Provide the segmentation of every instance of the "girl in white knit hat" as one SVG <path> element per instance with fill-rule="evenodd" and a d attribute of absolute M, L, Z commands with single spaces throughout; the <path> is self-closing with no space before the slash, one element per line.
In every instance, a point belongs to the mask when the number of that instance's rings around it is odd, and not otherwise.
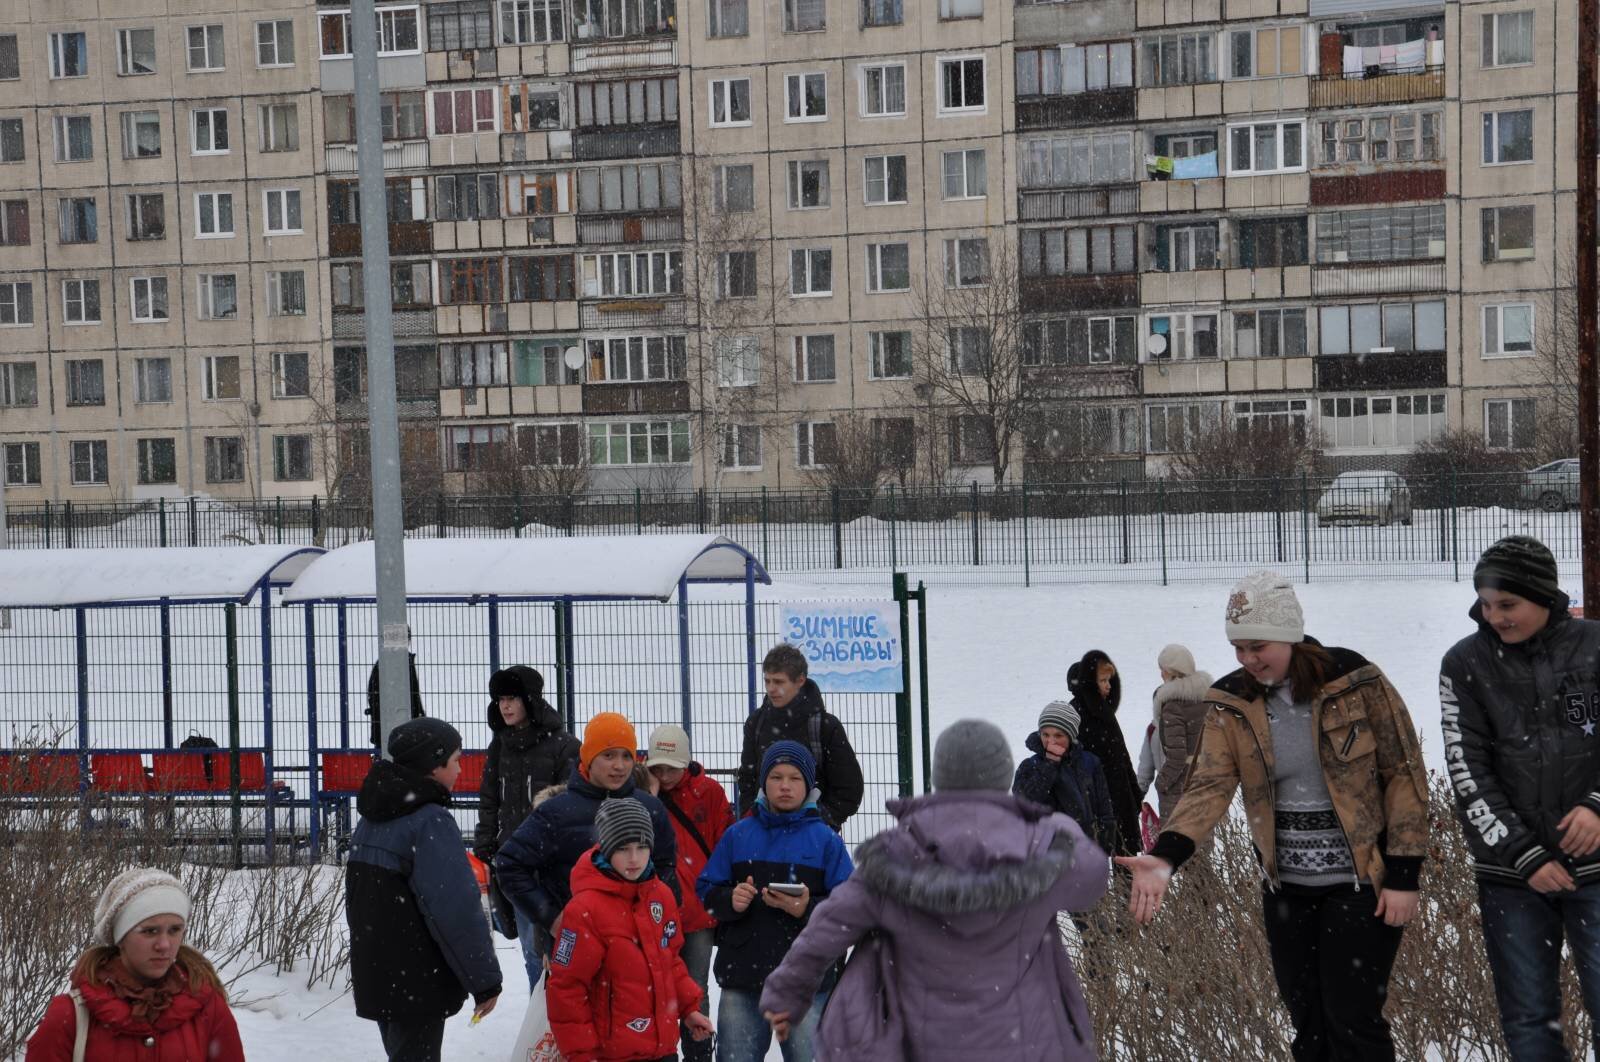
<path fill-rule="evenodd" d="M 179 880 L 157 869 L 132 868 L 113 878 L 96 903 L 93 926 L 95 943 L 79 958 L 70 976 L 71 992 L 54 998 L 26 1050 L 26 1062 L 121 1062 L 126 1059 L 180 1059 L 210 1062 L 243 1062 L 244 1053 L 222 982 L 209 961 L 184 942 L 191 905 Z"/>

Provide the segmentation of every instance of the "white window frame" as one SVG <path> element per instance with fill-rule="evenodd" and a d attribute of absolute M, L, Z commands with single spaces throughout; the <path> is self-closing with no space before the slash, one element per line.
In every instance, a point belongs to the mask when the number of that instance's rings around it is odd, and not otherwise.
<path fill-rule="evenodd" d="M 831 165 L 829 159 L 790 159 L 786 165 L 787 203 L 788 209 L 793 211 L 824 210 L 831 206 Z M 821 180 L 818 185 L 818 201 L 810 204 L 804 203 L 804 177 L 807 167 L 820 167 Z"/>
<path fill-rule="evenodd" d="M 34 408 L 38 406 L 38 363 L 34 361 L 0 361 L 0 408 Z M 32 401 L 22 402 L 23 392 L 22 378 L 24 369 L 31 371 Z"/>
<path fill-rule="evenodd" d="M 816 247 L 790 248 L 790 294 L 792 298 L 813 298 L 833 296 L 833 250 L 831 246 Z M 816 282 L 816 256 L 827 255 L 828 284 L 826 288 L 813 287 Z"/>
<path fill-rule="evenodd" d="M 162 157 L 162 152 L 160 111 L 155 110 L 132 110 L 120 112 L 119 121 L 123 139 L 122 158 L 126 160 L 138 160 Z M 139 132 L 142 127 L 151 123 L 152 116 L 156 134 L 156 150 L 153 154 L 141 153 L 139 143 Z"/>
<path fill-rule="evenodd" d="M 225 31 L 223 25 L 214 23 L 185 26 L 185 39 L 186 68 L 189 73 L 211 73 L 225 70 Z M 201 34 L 200 60 L 206 65 L 195 66 L 196 55 L 194 33 L 198 30 Z M 215 49 L 217 54 L 213 57 L 213 30 L 215 30 Z"/>
<path fill-rule="evenodd" d="M 86 115 L 70 114 L 53 116 L 54 158 L 57 163 L 67 164 L 94 160 L 94 129 L 92 116 Z M 74 139 L 71 133 L 72 125 L 77 122 L 89 123 L 88 154 L 81 156 L 70 155 L 70 147 Z"/>
<path fill-rule="evenodd" d="M 170 320 L 170 295 L 168 279 L 165 275 L 150 275 L 130 277 L 130 319 L 136 323 L 158 323 Z M 156 294 L 159 289 L 163 312 L 158 316 L 154 313 Z M 145 305 L 145 315 L 140 314 L 141 300 Z"/>
<path fill-rule="evenodd" d="M 905 62 L 887 62 L 883 63 L 866 63 L 858 67 L 860 95 L 860 113 L 862 118 L 902 118 L 907 115 L 908 93 L 906 66 Z M 890 71 L 898 71 L 901 102 L 899 110 L 887 109 L 890 90 Z M 878 75 L 879 82 L 877 103 L 882 109 L 873 109 L 872 91 L 870 85 L 874 72 Z"/>
<path fill-rule="evenodd" d="M 1496 166 L 1535 165 L 1537 158 L 1537 140 L 1534 128 L 1537 112 L 1531 107 L 1522 108 L 1518 107 L 1502 111 L 1486 110 L 1482 113 L 1482 120 L 1484 136 L 1483 148 L 1487 151 L 1493 144 L 1494 158 L 1484 157 L 1481 163 L 1485 167 Z M 1502 115 L 1527 113 L 1529 115 L 1530 131 L 1530 158 L 1506 160 L 1499 158 L 1500 146 L 1499 129 Z"/>
<path fill-rule="evenodd" d="M 716 165 L 713 172 L 713 209 L 717 214 L 746 213 L 755 210 L 755 166 L 750 163 L 729 163 Z M 728 195 L 729 175 L 732 170 L 745 170 L 749 172 L 750 186 L 749 206 L 735 209 L 730 208 Z"/>
<path fill-rule="evenodd" d="M 243 439 L 239 436 L 205 436 L 203 444 L 205 482 L 210 483 L 227 483 L 244 482 L 246 475 L 246 455 Z M 230 477 L 223 475 L 223 460 L 225 446 L 229 450 L 237 449 L 239 475 Z"/>
<path fill-rule="evenodd" d="M 195 156 L 217 156 L 230 154 L 231 148 L 231 137 L 229 129 L 228 112 L 225 107 L 202 107 L 191 109 L 190 116 L 191 142 L 191 154 Z M 202 146 L 201 127 L 201 115 L 207 116 L 206 124 L 208 146 Z M 217 147 L 220 129 L 222 146 Z M 221 116 L 220 126 L 218 120 L 217 115 Z"/>
<path fill-rule="evenodd" d="M 1263 306 L 1231 311 L 1229 315 L 1230 358 L 1269 359 L 1308 357 L 1314 353 L 1312 325 L 1316 318 L 1316 306 Z M 1263 353 L 1261 349 L 1262 321 L 1266 314 L 1277 318 L 1277 334 L 1280 348 L 1284 346 L 1285 326 L 1285 314 L 1299 313 L 1303 349 L 1298 353 L 1289 353 L 1281 349 L 1274 353 Z M 1254 349 L 1247 353 L 1240 350 L 1240 334 L 1243 330 L 1250 332 Z M 1240 328 L 1243 318 L 1250 318 L 1249 328 Z"/>
<path fill-rule="evenodd" d="M 821 71 L 808 71 L 785 75 L 785 124 L 791 124 L 823 122 L 827 120 L 828 97 L 827 74 Z M 812 112 L 806 107 L 809 96 L 807 88 L 813 79 L 821 81 L 820 111 Z"/>
<path fill-rule="evenodd" d="M 513 46 L 559 43 L 565 39 L 565 4 L 560 0 L 498 0 L 494 16 L 496 20 L 496 39 L 500 45 Z M 543 35 L 538 31 L 542 24 Z"/>
<path fill-rule="evenodd" d="M 51 80 L 89 77 L 89 49 L 88 34 L 83 31 L 61 31 L 50 33 L 48 38 L 49 54 L 49 76 Z M 66 73 L 68 52 L 64 46 L 66 39 L 73 37 L 82 38 L 82 44 L 77 56 L 82 69 L 75 73 Z"/>
<path fill-rule="evenodd" d="M 677 295 L 683 293 L 682 252 L 661 250 L 657 251 L 609 251 L 582 255 L 577 264 L 580 272 L 577 279 L 584 298 L 600 298 Z M 656 288 L 657 269 L 659 265 L 664 285 Z"/>
<path fill-rule="evenodd" d="M 107 381 L 104 358 L 72 358 L 65 361 L 66 403 L 68 407 L 86 408 L 106 405 L 108 400 Z M 94 376 L 93 387 L 88 379 Z"/>
<path fill-rule="evenodd" d="M 863 201 L 866 206 L 904 205 L 908 202 L 909 189 L 907 156 L 903 154 L 866 155 L 863 159 Z M 899 161 L 900 198 L 890 198 L 893 181 L 891 173 L 894 159 Z M 880 198 L 873 198 L 875 185 L 879 190 Z M 872 175 L 875 163 L 879 171 L 877 176 Z"/>
<path fill-rule="evenodd" d="M 121 77 L 132 77 L 152 75 L 157 73 L 155 50 L 155 31 L 153 27 L 126 27 L 117 30 L 117 75 Z M 135 52 L 132 46 L 133 34 L 145 33 L 150 35 L 150 55 L 148 69 L 138 69 Z"/>
<path fill-rule="evenodd" d="M 1223 361 L 1221 326 L 1222 315 L 1220 310 L 1155 312 L 1147 314 L 1144 331 L 1146 346 L 1141 360 L 1151 364 L 1169 364 L 1181 361 L 1211 363 Z M 1211 355 L 1203 356 L 1195 353 L 1194 337 L 1204 332 L 1196 327 L 1196 320 L 1210 317 L 1214 351 Z M 1157 334 L 1166 335 L 1168 344 L 1167 350 L 1160 355 L 1149 354 L 1148 339 Z M 1168 330 L 1160 333 L 1156 327 L 1156 320 L 1168 320 Z"/>
<path fill-rule="evenodd" d="M 983 18 L 983 0 L 939 0 L 938 9 L 938 16 L 941 21 L 950 21 Z M 976 11 L 963 11 L 957 10 L 957 5 L 963 3 L 967 6 L 976 6 Z"/>
<path fill-rule="evenodd" d="M 909 243 L 893 242 L 891 243 L 870 243 L 865 245 L 867 265 L 866 288 L 867 293 L 896 293 L 911 291 Z M 900 247 L 905 249 L 907 254 L 907 282 L 905 287 L 891 288 L 883 287 L 883 250 L 889 247 Z"/>
<path fill-rule="evenodd" d="M 792 360 L 792 379 L 797 383 L 835 383 L 838 379 L 838 344 L 834 333 L 808 333 L 791 336 Z M 822 357 L 820 352 L 813 354 L 813 341 L 827 341 L 815 344 L 819 347 L 826 345 L 829 349 L 826 356 L 831 364 L 829 376 L 814 375 L 813 357 Z"/>
<path fill-rule="evenodd" d="M 1534 45 L 1537 22 L 1535 9 L 1482 14 L 1480 62 L 1485 69 L 1507 69 L 1532 66 L 1535 60 L 1531 54 L 1527 60 L 1505 61 L 1500 57 L 1501 33 L 1501 20 L 1526 18 L 1530 23 L 1527 34 L 1530 45 Z M 1488 61 L 1484 61 L 1484 56 L 1488 56 Z"/>
<path fill-rule="evenodd" d="M 723 436 L 720 455 L 721 467 L 730 471 L 759 471 L 763 466 L 763 443 L 761 426 L 756 424 L 727 424 L 722 427 Z M 753 439 L 754 463 L 739 460 L 740 454 Z"/>
<path fill-rule="evenodd" d="M 877 330 L 869 333 L 869 379 L 878 380 L 892 380 L 909 379 L 913 375 L 915 358 L 913 348 L 914 338 L 909 330 L 898 330 Z M 904 345 L 905 373 L 890 374 L 885 372 L 885 337 L 891 335 L 902 336 Z"/>
<path fill-rule="evenodd" d="M 261 103 L 258 107 L 258 143 L 260 151 L 264 153 L 279 153 L 299 150 L 298 107 L 294 102 Z M 277 134 L 275 116 L 280 110 L 288 113 L 292 118 L 280 143 L 280 138 Z M 288 143 L 291 132 L 294 142 Z"/>
<path fill-rule="evenodd" d="M 98 325 L 102 323 L 104 307 L 99 293 L 99 282 L 97 278 L 64 278 L 62 281 L 63 323 L 70 326 L 79 326 Z M 90 285 L 93 285 L 95 308 L 95 317 L 88 316 Z M 75 304 L 78 308 L 76 314 L 72 311 Z"/>
<path fill-rule="evenodd" d="M 16 154 L 8 156 L 4 153 L 7 139 L 4 133 L 0 133 L 0 164 L 13 164 L 26 162 L 27 156 L 25 137 L 25 127 L 23 119 L 19 117 L 8 117 L 0 120 L 0 126 L 7 127 L 15 130 L 15 138 L 11 142 L 15 145 Z"/>
<path fill-rule="evenodd" d="M 1224 58 L 1222 73 L 1227 80 L 1251 80 L 1303 76 L 1316 71 L 1307 69 L 1307 39 L 1316 39 L 1312 24 L 1301 23 L 1289 25 L 1272 25 L 1231 28 L 1224 31 L 1224 41 L 1222 47 Z M 1278 58 L 1278 71 L 1271 73 L 1261 73 L 1259 67 L 1259 38 L 1265 34 L 1277 35 L 1275 53 Z M 1235 37 L 1249 35 L 1250 73 L 1236 75 L 1233 62 Z M 1282 61 L 1284 36 L 1292 31 L 1298 42 L 1296 69 L 1284 71 Z"/>
<path fill-rule="evenodd" d="M 263 232 L 266 236 L 303 234 L 303 199 L 302 190 L 298 188 L 269 188 L 263 190 Z M 293 214 L 298 215 L 299 224 L 289 225 L 291 202 L 293 206 Z M 277 227 L 273 226 L 275 220 L 279 223 Z"/>
<path fill-rule="evenodd" d="M 644 467 L 661 464 L 684 465 L 692 461 L 692 429 L 686 419 L 658 418 L 588 423 L 586 436 L 592 465 L 610 467 Z M 637 436 L 643 436 L 647 453 L 645 462 L 632 461 L 632 441 Z M 620 442 L 628 458 L 624 461 L 614 462 L 609 459 L 612 442 Z M 666 452 L 657 461 L 654 446 L 664 436 Z M 681 438 L 683 460 L 673 460 L 673 452 Z M 594 456 L 597 443 L 606 460 L 596 461 Z"/>
<path fill-rule="evenodd" d="M 646 334 L 634 332 L 585 336 L 584 347 L 588 364 L 600 361 L 602 367 L 600 373 L 590 371 L 589 382 L 599 385 L 618 384 L 633 384 L 680 381 L 687 376 L 687 336 L 680 334 Z M 659 366 L 660 374 L 654 371 Z"/>
<path fill-rule="evenodd" d="M 418 5 L 385 5 L 377 7 L 376 12 L 378 24 L 378 57 L 386 57 L 421 54 L 424 46 L 424 30 Z M 353 46 L 349 16 L 350 9 L 318 9 L 317 35 L 319 44 L 319 58 L 323 60 L 351 59 Z M 386 50 L 384 46 L 385 30 L 385 15 L 390 15 L 391 24 L 395 14 L 409 11 L 416 24 L 417 48 Z M 341 35 L 346 51 L 329 53 L 321 51 L 324 38 L 321 29 L 323 21 L 330 18 L 341 18 L 343 26 Z M 393 38 L 392 24 L 388 32 Z"/>
<path fill-rule="evenodd" d="M 740 388 L 757 386 L 760 381 L 761 355 L 759 337 L 752 335 L 719 335 L 713 340 L 716 363 L 717 383 L 720 388 Z"/>
<path fill-rule="evenodd" d="M 308 351 L 273 351 L 272 356 L 272 397 L 276 399 L 293 399 L 310 397 L 311 389 L 310 383 L 311 379 L 310 356 Z M 287 374 L 284 367 L 287 358 L 297 357 L 305 360 L 306 369 L 305 374 L 306 388 L 304 392 L 289 392 L 286 386 Z"/>
<path fill-rule="evenodd" d="M 38 442 L 27 441 L 23 442 L 8 442 L 0 446 L 0 476 L 8 486 L 40 485 L 42 481 L 40 456 L 41 448 Z M 15 463 L 20 469 L 20 478 L 11 478 L 10 471 L 13 465 L 13 451 L 17 458 Z"/>
<path fill-rule="evenodd" d="M 713 78 L 708 83 L 708 118 L 710 128 L 732 128 L 753 126 L 754 107 L 752 78 L 745 77 Z M 742 119 L 732 119 L 733 105 L 737 98 L 732 88 L 740 82 L 744 83 L 744 98 L 746 117 Z M 719 119 L 719 102 L 723 116 Z"/>
<path fill-rule="evenodd" d="M 1530 396 L 1516 396 L 1504 398 L 1483 400 L 1483 436 L 1486 449 L 1495 452 L 1519 452 L 1519 448 L 1515 447 L 1514 442 L 1517 433 L 1514 413 L 1519 402 L 1526 402 L 1531 410 L 1531 415 L 1535 422 L 1534 433 L 1537 433 L 1538 406 L 1536 399 Z M 1490 433 L 1491 407 L 1505 406 L 1506 430 L 1506 437 L 1504 445 L 1495 445 Z"/>
<path fill-rule="evenodd" d="M 987 161 L 985 148 L 963 148 L 944 151 L 941 155 L 941 191 L 946 201 L 976 200 L 986 198 L 987 192 Z M 952 156 L 961 156 L 961 195 L 949 195 L 951 173 L 950 168 Z M 973 179 L 974 171 L 969 158 L 975 154 L 982 160 L 980 175 L 983 187 L 975 192 L 973 188 Z"/>
<path fill-rule="evenodd" d="M 426 134 L 429 138 L 471 135 L 496 132 L 500 131 L 501 111 L 501 101 L 493 88 L 484 85 L 462 86 L 447 86 L 441 87 L 429 87 L 426 91 Z M 472 128 L 464 130 L 456 127 L 454 98 L 465 93 L 471 98 Z M 447 132 L 439 132 L 438 121 L 439 113 L 437 100 L 441 94 L 449 98 L 451 129 Z M 491 100 L 490 115 L 487 121 L 479 115 L 477 101 L 480 93 L 487 93 Z"/>
<path fill-rule="evenodd" d="M 1302 118 L 1276 121 L 1230 124 L 1227 128 L 1228 176 L 1240 176 L 1305 172 L 1307 167 L 1306 120 Z M 1256 130 L 1263 127 L 1274 129 L 1273 141 L 1275 157 L 1268 166 L 1257 166 L 1255 135 Z M 1235 133 L 1248 129 L 1251 157 L 1247 166 L 1239 166 L 1235 150 Z M 1297 128 L 1299 136 L 1299 158 L 1297 163 L 1290 164 L 1285 161 L 1286 131 Z"/>
<path fill-rule="evenodd" d="M 314 452 L 311 435 L 304 433 L 295 434 L 273 434 L 273 477 L 275 482 L 308 482 L 314 478 Z M 304 448 L 304 475 L 287 475 L 291 445 Z"/>
<path fill-rule="evenodd" d="M 170 404 L 173 400 L 173 375 L 171 357 L 140 357 L 135 359 L 135 403 L 140 404 Z M 154 366 L 159 363 L 165 365 L 165 386 L 164 397 L 153 397 L 151 384 Z"/>
<path fill-rule="evenodd" d="M 1483 358 L 1522 358 L 1535 356 L 1537 349 L 1537 314 L 1535 304 L 1527 302 L 1485 304 L 1481 309 L 1481 353 Z M 1510 350 L 1506 349 L 1505 315 L 1507 310 L 1525 311 L 1527 318 L 1527 349 Z"/>
<path fill-rule="evenodd" d="M 136 439 L 136 453 L 138 484 L 143 485 L 168 484 L 176 482 L 177 465 L 176 454 L 176 440 L 172 437 L 144 437 Z M 172 456 L 171 471 L 171 478 L 157 478 L 154 457 L 156 444 L 166 443 Z"/>
<path fill-rule="evenodd" d="M 197 315 L 200 320 L 238 320 L 240 295 L 237 274 L 229 273 L 203 273 L 197 275 Z M 217 286 L 216 282 L 225 277 L 233 281 L 234 298 L 232 312 L 218 315 L 215 296 Z"/>
<path fill-rule="evenodd" d="M 795 424 L 795 462 L 797 468 L 814 469 L 827 467 L 826 463 L 816 460 L 817 438 L 817 429 L 820 424 L 834 428 L 835 437 L 833 444 L 837 448 L 837 430 L 833 421 L 803 421 Z"/>
<path fill-rule="evenodd" d="M 0 328 L 18 328 L 31 327 L 35 321 L 33 309 L 33 284 L 29 281 L 0 281 Z"/>
<path fill-rule="evenodd" d="M 195 231 L 197 239 L 226 239 L 236 236 L 236 223 L 233 205 L 233 194 L 229 192 L 196 192 L 195 197 Z M 212 221 L 211 231 L 207 231 L 204 221 L 204 209 L 202 204 L 209 202 Z M 225 231 L 220 228 L 222 213 L 221 208 L 225 198 L 227 203 L 228 227 Z"/>
<path fill-rule="evenodd" d="M 937 94 L 937 115 L 942 116 L 973 116 L 987 113 L 989 96 L 987 89 L 987 58 L 982 52 L 956 55 L 942 55 L 937 57 L 935 65 L 935 90 Z M 962 67 L 961 83 L 965 85 L 965 65 L 976 61 L 982 69 L 982 102 L 975 104 L 965 101 L 964 94 L 962 103 L 951 105 L 945 97 L 946 68 L 957 63 Z"/>
<path fill-rule="evenodd" d="M 243 362 L 238 355 L 213 354 L 204 356 L 202 360 L 202 396 L 205 401 L 242 401 L 245 392 Z M 222 375 L 220 371 L 225 361 L 233 361 L 235 381 L 239 394 L 226 396 L 220 394 L 222 387 Z"/>
<path fill-rule="evenodd" d="M 1188 452 L 1187 448 L 1181 449 L 1172 446 L 1169 433 L 1168 445 L 1158 449 L 1153 442 L 1153 414 L 1158 410 L 1162 412 L 1164 420 L 1170 420 L 1173 411 L 1178 411 L 1183 423 L 1184 442 L 1191 445 L 1195 436 L 1216 426 L 1220 422 L 1221 408 L 1219 401 L 1167 401 L 1150 403 L 1144 406 L 1142 418 L 1146 453 L 1177 453 Z"/>
<path fill-rule="evenodd" d="M 71 481 L 75 486 L 109 486 L 109 448 L 106 440 L 95 439 L 93 440 L 73 440 L 70 445 L 69 458 Z M 79 454 L 81 449 L 88 457 L 89 474 L 89 478 L 80 478 L 78 474 L 80 463 Z"/>
<path fill-rule="evenodd" d="M 277 317 L 305 316 L 307 312 L 307 282 L 304 270 L 268 270 L 266 278 L 267 316 Z M 299 301 L 298 308 L 288 301 L 285 286 L 285 278 L 295 275 L 299 275 Z"/>
<path fill-rule="evenodd" d="M 290 68 L 296 65 L 295 52 L 296 44 L 293 20 L 286 19 L 256 21 L 254 25 L 256 64 L 258 69 Z M 282 56 L 286 50 L 289 54 L 286 62 Z M 270 32 L 270 39 L 263 36 L 264 31 Z M 280 30 L 287 28 L 287 38 Z M 267 61 L 269 50 L 271 59 Z"/>
<path fill-rule="evenodd" d="M 1537 208 L 1531 204 L 1514 203 L 1480 208 L 1480 225 L 1484 228 L 1480 235 L 1480 242 L 1493 245 L 1493 257 L 1483 258 L 1483 264 L 1532 261 L 1537 256 L 1538 240 L 1538 219 Z M 1502 211 L 1525 210 L 1531 213 L 1530 231 L 1532 238 L 1528 246 L 1507 251 L 1503 244 L 1502 233 Z"/>
<path fill-rule="evenodd" d="M 986 236 L 948 238 L 943 241 L 945 282 L 947 288 L 976 288 L 988 286 L 992 273 L 989 242 Z M 970 278 L 962 272 L 962 253 L 964 244 L 977 244 L 981 246 L 981 275 L 975 279 Z"/>

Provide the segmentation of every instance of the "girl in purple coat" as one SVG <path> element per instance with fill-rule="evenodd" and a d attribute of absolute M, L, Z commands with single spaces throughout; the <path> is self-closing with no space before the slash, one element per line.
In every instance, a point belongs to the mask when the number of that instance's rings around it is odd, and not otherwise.
<path fill-rule="evenodd" d="M 1080 984 L 1062 942 L 1056 912 L 1091 909 L 1107 889 L 1108 858 L 1070 818 L 1008 793 L 1014 764 L 1004 733 L 988 722 L 962 719 L 940 735 L 935 749 L 932 795 L 889 802 L 900 826 L 880 833 L 858 848 L 854 874 L 820 904 L 778 968 L 766 980 L 760 1006 L 780 1039 L 803 1018 L 825 972 L 850 948 L 871 937 L 870 950 L 854 956 L 821 1019 L 816 1036 L 817 1062 L 844 1062 L 866 1058 L 914 1058 L 921 1062 L 1081 1062 L 1096 1058 L 1095 1039 Z M 846 991 L 857 963 L 874 964 Z"/>

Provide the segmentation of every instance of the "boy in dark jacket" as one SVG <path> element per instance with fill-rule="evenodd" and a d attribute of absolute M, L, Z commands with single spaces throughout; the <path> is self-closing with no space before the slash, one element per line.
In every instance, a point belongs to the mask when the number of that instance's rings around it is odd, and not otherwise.
<path fill-rule="evenodd" d="M 1117 826 L 1099 759 L 1078 744 L 1080 718 L 1076 709 L 1066 702 L 1053 701 L 1041 712 L 1036 731 L 1027 737 L 1026 746 L 1035 754 L 1018 765 L 1012 785 L 1013 793 L 1071 817 L 1089 837 L 1106 849 L 1116 836 Z"/>
<path fill-rule="evenodd" d="M 1486 549 L 1473 572 L 1477 599 L 1469 613 L 1479 629 L 1447 651 L 1441 666 L 1440 693 L 1445 760 L 1465 838 L 1474 861 L 1485 942 L 1506 1042 L 1514 1059 L 1564 1059 L 1559 970 L 1564 937 L 1574 959 L 1590 1020 L 1600 1019 L 1600 671 L 1600 623 L 1571 617 L 1553 554 L 1537 539 L 1512 535 Z"/>
<path fill-rule="evenodd" d="M 676 850 L 670 818 L 658 799 L 634 787 L 634 767 L 637 739 L 633 726 L 619 713 L 603 712 L 592 718 L 586 726 L 578 760 L 564 791 L 540 802 L 502 845 L 493 864 L 502 891 L 515 908 L 519 921 L 531 923 L 540 957 L 548 956 L 563 907 L 571 897 L 570 876 L 583 853 L 594 844 L 594 818 L 606 800 L 633 798 L 643 804 L 654 822 L 657 874 L 677 896 Z"/>
<path fill-rule="evenodd" d="M 580 741 L 566 731 L 561 715 L 542 697 L 544 679 L 534 668 L 518 665 L 495 672 L 489 679 L 488 725 L 493 734 L 481 785 L 478 818 L 474 839 L 474 855 L 491 866 L 496 852 L 532 810 L 534 794 L 569 778 L 578 761 Z M 531 923 L 519 921 L 496 881 L 491 880 L 491 893 L 502 932 L 520 940 L 532 989 L 543 973 Z"/>
<path fill-rule="evenodd" d="M 1117 827 L 1116 837 L 1100 841 L 1113 854 L 1133 855 L 1140 851 L 1139 809 L 1140 804 L 1135 771 L 1116 714 L 1120 701 L 1120 677 L 1116 667 L 1104 651 L 1091 650 L 1068 670 L 1068 688 L 1081 719 L 1080 731 L 1075 743 L 1100 761 Z"/>
<path fill-rule="evenodd" d="M 690 1036 L 701 1042 L 712 1033 L 711 1023 L 698 1009 L 703 990 L 691 978 L 681 958 L 682 934 L 677 901 L 656 875 L 651 858 L 654 832 L 650 815 L 637 800 L 607 800 L 594 818 L 598 843 L 581 857 L 572 874 L 573 896 L 563 912 L 562 928 L 553 953 L 547 997 L 552 1030 L 566 1062 L 627 1062 L 675 1059 L 680 1013 Z"/>
<path fill-rule="evenodd" d="M 864 781 L 860 766 L 842 722 L 826 711 L 819 688 L 808 676 L 808 663 L 803 653 L 792 645 L 781 644 L 770 650 L 762 662 L 767 696 L 760 707 L 746 719 L 738 783 L 738 814 L 748 814 L 755 804 L 761 785 L 758 769 L 768 748 L 776 741 L 794 741 L 807 747 L 816 763 L 816 781 L 820 791 L 818 808 L 823 821 L 838 832 L 860 806 L 864 793 Z"/>
<path fill-rule="evenodd" d="M 470 993 L 478 1017 L 491 1012 L 502 988 L 501 974 L 458 827 L 448 809 L 451 788 L 460 772 L 461 736 L 442 720 L 423 718 L 397 726 L 388 737 L 391 760 L 379 760 L 368 773 L 356 801 L 361 818 L 352 835 L 346 875 L 346 911 L 350 937 L 351 980 L 357 1015 L 377 1023 L 390 1062 L 438 1062 L 446 1018 L 456 1014 Z"/>
<path fill-rule="evenodd" d="M 380 705 L 380 665 L 375 662 L 369 675 L 366 713 L 370 718 L 370 743 L 377 748 L 382 748 Z M 408 652 L 408 676 L 410 695 L 410 718 L 420 718 L 425 716 L 421 695 L 416 660 L 416 652 Z M 408 644 L 412 633 L 407 627 Z"/>
<path fill-rule="evenodd" d="M 816 765 L 808 748 L 794 741 L 777 741 L 766 750 L 761 766 L 762 789 L 752 814 L 732 825 L 715 848 L 696 888 L 708 912 L 717 922 L 715 972 L 720 989 L 717 1062 L 759 1062 L 766 1056 L 772 1032 L 758 1005 L 766 977 L 776 968 L 809 919 L 811 909 L 850 876 L 852 865 L 842 839 L 822 821 L 815 801 Z M 816 1022 L 832 986 L 832 977 L 824 981 L 810 1016 L 791 1032 L 781 1047 L 785 1062 L 810 1062 Z"/>

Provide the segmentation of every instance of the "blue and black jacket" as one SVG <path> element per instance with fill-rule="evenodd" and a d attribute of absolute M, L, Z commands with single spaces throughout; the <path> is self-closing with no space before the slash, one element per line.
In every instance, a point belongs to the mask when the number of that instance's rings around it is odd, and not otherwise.
<path fill-rule="evenodd" d="M 1103 769 L 1097 757 L 1073 741 L 1063 761 L 1053 762 L 1045 756 L 1039 734 L 1035 732 L 1027 737 L 1026 746 L 1034 755 L 1022 761 L 1014 776 L 1013 793 L 1071 817 L 1086 834 L 1108 852 L 1113 850 L 1118 836 L 1118 824 Z"/>

